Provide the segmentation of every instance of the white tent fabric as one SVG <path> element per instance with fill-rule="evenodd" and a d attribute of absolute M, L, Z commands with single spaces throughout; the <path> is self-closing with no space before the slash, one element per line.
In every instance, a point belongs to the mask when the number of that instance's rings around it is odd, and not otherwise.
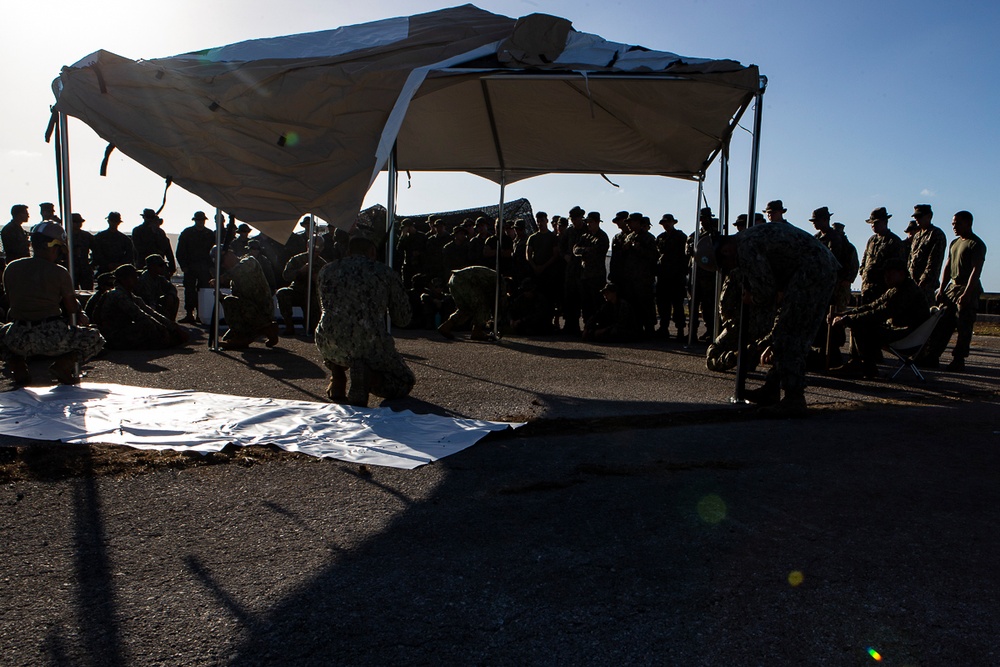
<path fill-rule="evenodd" d="M 0 394 L 0 433 L 11 436 L 76 444 L 117 444 L 142 449 L 214 452 L 227 446 L 275 445 L 284 450 L 357 463 L 412 469 L 465 449 L 491 432 L 521 425 L 416 414 L 409 411 L 395 412 L 385 408 L 365 409 L 326 403 L 243 397 L 198 392 L 143 388 L 111 384 L 86 383 L 76 386 L 29 387 Z"/>
<path fill-rule="evenodd" d="M 662 175 L 683 178 L 699 178 L 727 141 L 738 120 L 762 86 L 757 68 L 726 60 L 692 59 L 613 42 L 573 30 L 569 21 L 539 13 L 514 20 L 467 5 L 434 12 L 307 34 L 256 40 L 165 58 L 133 61 L 102 50 L 65 69 L 53 85 L 57 111 L 80 118 L 110 143 L 148 168 L 279 240 L 288 237 L 302 213 L 311 212 L 343 228 L 352 224 L 367 191 L 395 145 L 399 170 L 467 171 L 501 182 L 552 172 Z"/>

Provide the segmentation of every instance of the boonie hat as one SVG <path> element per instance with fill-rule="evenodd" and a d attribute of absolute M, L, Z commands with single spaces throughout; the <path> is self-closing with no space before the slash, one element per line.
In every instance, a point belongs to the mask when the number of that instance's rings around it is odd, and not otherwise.
<path fill-rule="evenodd" d="M 888 220 L 891 216 L 887 211 L 885 207 L 880 207 L 873 210 L 870 215 L 866 222 L 870 223 L 879 220 Z"/>
<path fill-rule="evenodd" d="M 814 210 L 812 216 L 809 220 L 812 222 L 818 219 L 829 219 L 832 217 L 832 213 L 829 211 L 828 207 L 825 206 Z"/>

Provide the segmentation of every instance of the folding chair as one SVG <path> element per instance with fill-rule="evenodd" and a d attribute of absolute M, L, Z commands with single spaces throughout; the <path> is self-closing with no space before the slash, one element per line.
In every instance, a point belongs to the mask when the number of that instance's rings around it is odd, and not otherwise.
<path fill-rule="evenodd" d="M 906 336 L 885 346 L 886 350 L 893 354 L 902 363 L 892 376 L 892 380 L 905 368 L 909 368 L 921 382 L 926 380 L 915 364 L 915 360 L 924 348 L 937 324 L 944 312 L 941 307 L 930 307 L 930 315 L 928 319 Z"/>

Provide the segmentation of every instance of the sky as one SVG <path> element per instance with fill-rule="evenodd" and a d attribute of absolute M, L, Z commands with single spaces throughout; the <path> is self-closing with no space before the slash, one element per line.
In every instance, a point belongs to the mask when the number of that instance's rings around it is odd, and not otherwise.
<path fill-rule="evenodd" d="M 951 216 L 963 208 L 975 214 L 974 230 L 991 249 L 982 280 L 987 292 L 1000 292 L 1000 236 L 996 211 L 1000 172 L 995 154 L 1000 141 L 996 112 L 1000 107 L 1000 4 L 994 0 L 941 2 L 925 0 L 696 0 L 650 1 L 478 0 L 478 7 L 512 17 L 544 12 L 570 19 L 575 29 L 612 40 L 692 57 L 725 58 L 756 65 L 769 80 L 763 103 L 757 210 L 770 199 L 783 199 L 789 221 L 808 230 L 812 210 L 827 205 L 861 253 L 871 231 L 865 222 L 873 208 L 885 206 L 891 215 L 890 228 L 901 236 L 916 203 L 932 204 L 935 223 L 952 239 Z M 43 141 L 53 96 L 50 85 L 62 68 L 101 48 L 134 60 L 163 57 L 250 39 L 315 31 L 459 5 L 421 0 L 368 0 L 362 4 L 336 1 L 176 0 L 159 6 L 114 0 L 91 3 L 52 0 L 44 3 L 4 2 L 0 15 L 9 29 L 0 44 L 3 103 L 0 107 L 0 210 L 19 203 L 29 204 L 33 222 L 39 221 L 37 203 L 58 200 L 53 146 Z M 680 179 L 608 175 L 618 189 L 596 175 L 555 175 L 532 178 L 506 187 L 505 199 L 528 198 L 534 209 L 564 216 L 573 205 L 601 212 L 608 221 L 617 210 L 641 211 L 654 220 L 673 212 L 685 232 L 693 231 L 697 207 L 697 184 Z M 139 223 L 142 209 L 161 207 L 164 181 L 117 151 L 110 158 L 107 178 L 98 175 L 106 144 L 83 123 L 70 118 L 69 142 L 73 208 L 87 219 L 86 229 L 99 231 L 109 210 L 121 211 L 126 230 Z M 497 185 L 469 174 L 402 174 L 396 208 L 400 215 L 494 205 L 500 196 Z M 750 132 L 738 131 L 731 148 L 730 201 L 735 211 L 747 209 Z M 213 208 L 177 186 L 170 187 L 162 214 L 166 231 L 175 233 L 189 225 L 193 211 Z M 717 209 L 721 190 L 715 165 L 705 180 L 709 205 Z M 368 193 L 365 204 L 386 203 L 387 187 L 381 176 Z M 740 124 L 752 130 L 752 113 Z"/>

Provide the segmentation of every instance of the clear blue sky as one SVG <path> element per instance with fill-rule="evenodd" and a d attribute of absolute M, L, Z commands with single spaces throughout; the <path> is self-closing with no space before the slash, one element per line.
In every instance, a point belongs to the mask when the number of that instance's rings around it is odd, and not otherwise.
<path fill-rule="evenodd" d="M 931 203 L 935 221 L 951 239 L 950 219 L 955 210 L 968 209 L 975 215 L 974 229 L 990 248 L 984 279 L 987 291 L 1000 291 L 1000 233 L 997 228 L 997 111 L 1000 106 L 1000 2 L 963 0 L 947 3 L 927 1 L 694 0 L 619 2 L 480 0 L 478 7 L 514 17 L 540 11 L 569 18 L 576 29 L 614 40 L 695 57 L 728 58 L 759 66 L 770 81 L 764 102 L 758 209 L 769 199 L 784 199 L 790 221 L 808 229 L 811 210 L 827 205 L 861 251 L 870 231 L 864 221 L 873 207 L 886 206 L 893 215 L 890 228 L 901 235 L 915 203 Z M 39 201 L 57 201 L 53 149 L 42 140 L 53 98 L 49 86 L 61 68 L 100 48 L 134 59 L 160 57 L 254 38 L 312 31 L 436 9 L 458 3 L 376 0 L 359 3 L 251 0 L 200 2 L 180 0 L 157 6 L 116 0 L 94 3 L 56 1 L 4 5 L 1 17 L 10 30 L 0 44 L 4 101 L 0 117 L 0 205 L 4 213 L 15 203 L 29 203 L 35 221 Z M 615 189 L 597 176 L 546 176 L 509 186 L 506 198 L 529 197 L 535 209 L 562 215 L 575 204 L 610 217 L 616 210 L 639 210 L 654 218 L 672 211 L 691 232 L 697 205 L 693 183 L 650 177 L 611 177 L 623 187 Z M 105 144 L 81 122 L 69 125 L 74 209 L 86 216 L 90 230 L 99 230 L 109 209 L 121 211 L 127 228 L 139 223 L 141 209 L 161 205 L 163 180 L 115 152 L 106 179 L 97 176 Z M 402 180 L 398 209 L 403 214 L 494 204 L 499 193 L 493 184 L 469 175 L 413 174 L 409 189 Z M 731 195 L 734 209 L 745 210 L 750 136 L 742 131 L 733 145 Z M 188 226 L 192 211 L 210 207 L 174 185 L 163 213 L 168 232 Z M 715 168 L 706 183 L 711 206 L 717 207 L 719 185 Z M 369 194 L 368 203 L 385 202 L 385 185 L 379 180 Z"/>

